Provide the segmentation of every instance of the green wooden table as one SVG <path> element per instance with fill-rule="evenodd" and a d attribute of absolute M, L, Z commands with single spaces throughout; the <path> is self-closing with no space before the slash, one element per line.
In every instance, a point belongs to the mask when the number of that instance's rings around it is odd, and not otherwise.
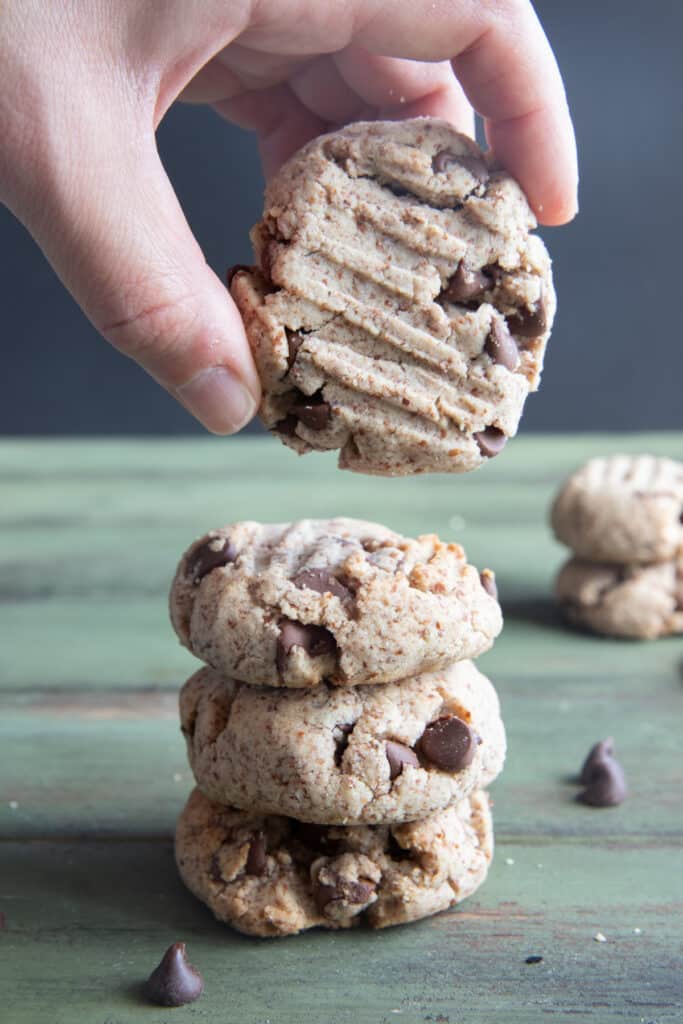
<path fill-rule="evenodd" d="M 682 1021 L 683 831 L 681 749 L 683 639 L 640 644 L 593 638 L 564 629 L 550 601 L 550 578 L 563 555 L 546 528 L 547 503 L 564 473 L 590 454 L 627 449 L 682 455 L 683 435 L 624 438 L 520 439 L 487 468 L 464 478 L 373 479 L 339 473 L 327 457 L 298 458 L 270 440 L 7 442 L 0 445 L 0 1006 L 1 1024 L 113 1024 L 205 1021 L 246 1024 L 418 1024 L 521 1024 L 552 1019 L 649 1022 Z M 407 533 L 433 531 L 463 542 L 472 560 L 496 569 L 506 617 L 505 633 L 480 663 L 499 687 L 509 738 L 509 764 L 493 790 L 497 852 L 487 885 L 461 907 L 431 920 L 381 933 L 314 933 L 279 941 L 246 939 L 219 925 L 182 887 L 173 868 L 172 825 L 192 784 L 177 723 L 176 691 L 196 663 L 177 643 L 167 621 L 166 593 L 177 558 L 190 540 L 207 528 L 240 518 L 282 519 L 341 514 L 377 519 Z M 619 809 L 595 810 L 576 804 L 571 778 L 592 741 L 613 733 L 633 792 Z M 173 1011 L 149 1007 L 138 988 L 169 943 L 183 939 L 206 981 L 205 995 L 196 1004 Z M 538 965 L 524 963 L 531 953 L 544 956 Z"/>

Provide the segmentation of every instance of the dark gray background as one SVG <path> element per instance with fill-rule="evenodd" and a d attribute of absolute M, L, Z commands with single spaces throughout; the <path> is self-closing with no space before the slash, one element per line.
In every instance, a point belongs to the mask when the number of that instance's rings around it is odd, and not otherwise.
<path fill-rule="evenodd" d="M 683 334 L 677 305 L 682 286 L 678 243 L 683 230 L 683 128 L 681 124 L 683 5 L 679 0 L 581 0 L 571 3 L 543 0 L 536 4 L 563 71 L 578 136 L 581 174 L 580 215 L 570 227 L 542 231 L 554 260 L 559 308 L 541 391 L 528 400 L 523 431 L 616 430 L 682 428 L 680 383 L 683 372 Z M 139 369 L 103 343 L 57 280 L 33 242 L 6 210 L 0 208 L 0 292 L 4 322 L 4 385 L 0 414 L 0 432 L 7 434 L 192 433 L 202 429 Z M 262 181 L 253 138 L 221 121 L 207 109 L 179 107 L 172 109 L 159 130 L 159 148 L 190 222 L 210 263 L 220 274 L 230 263 L 251 261 L 247 231 L 260 212 Z"/>

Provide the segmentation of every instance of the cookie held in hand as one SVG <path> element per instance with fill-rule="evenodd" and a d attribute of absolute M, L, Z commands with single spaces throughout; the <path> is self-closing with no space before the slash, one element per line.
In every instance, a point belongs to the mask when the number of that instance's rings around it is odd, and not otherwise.
<path fill-rule="evenodd" d="M 358 123 L 312 141 L 290 160 L 267 186 L 263 218 L 251 232 L 257 266 L 230 273 L 230 290 L 241 312 L 265 393 L 260 412 L 266 426 L 297 453 L 340 449 L 339 467 L 379 475 L 468 471 L 497 455 L 516 431 L 527 393 L 537 388 L 556 305 L 549 258 L 541 239 L 530 233 L 537 224 L 519 185 L 506 173 L 492 168 L 474 142 L 442 120 L 421 118 L 397 122 Z"/>

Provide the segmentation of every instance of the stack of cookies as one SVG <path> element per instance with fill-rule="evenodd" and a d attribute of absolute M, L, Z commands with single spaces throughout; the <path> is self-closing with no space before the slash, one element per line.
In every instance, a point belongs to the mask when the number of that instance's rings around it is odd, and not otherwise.
<path fill-rule="evenodd" d="M 651 455 L 618 455 L 592 459 L 570 477 L 556 497 L 550 517 L 556 537 L 573 550 L 573 557 L 561 568 L 556 583 L 556 594 L 567 619 L 601 634 L 646 639 L 683 632 L 683 463 Z"/>
<path fill-rule="evenodd" d="M 182 643 L 207 664 L 185 684 L 180 697 L 181 724 L 197 786 L 178 820 L 176 859 L 184 882 L 221 920 L 246 933 L 265 936 L 292 934 L 311 927 L 346 928 L 364 921 L 373 927 L 385 927 L 431 915 L 467 897 L 484 881 L 492 855 L 492 825 L 486 787 L 500 773 L 505 755 L 505 736 L 495 689 L 470 661 L 491 646 L 503 625 L 492 572 L 468 566 L 462 548 L 429 535 L 410 540 L 376 524 L 341 518 L 279 525 L 244 522 L 213 531 L 195 542 L 182 558 L 171 589 L 171 620 Z"/>

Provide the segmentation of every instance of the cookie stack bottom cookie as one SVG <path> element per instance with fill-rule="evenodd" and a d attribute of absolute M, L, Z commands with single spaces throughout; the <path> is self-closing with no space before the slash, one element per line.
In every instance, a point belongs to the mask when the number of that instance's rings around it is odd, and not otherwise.
<path fill-rule="evenodd" d="M 479 791 L 453 806 L 417 821 L 394 825 L 356 826 L 323 826 L 307 824 L 286 817 L 243 811 L 212 802 L 195 788 L 179 820 L 176 835 L 176 859 L 182 879 L 193 894 L 205 903 L 218 919 L 247 934 L 262 936 L 284 936 L 318 926 L 332 929 L 349 928 L 363 923 L 378 928 L 414 921 L 443 910 L 472 894 L 485 879 L 493 852 L 492 824 L 487 793 Z"/>
<path fill-rule="evenodd" d="M 500 611 L 493 595 L 493 575 L 466 565 L 462 549 L 424 537 L 412 542 L 372 524 L 337 520 L 263 528 L 256 524 L 235 524 L 200 540 L 183 556 L 171 593 L 172 619 L 182 641 L 212 662 L 190 677 L 180 694 L 181 725 L 197 785 L 178 821 L 175 854 L 182 879 L 219 919 L 250 935 L 289 935 L 311 927 L 346 928 L 364 923 L 378 929 L 440 912 L 471 894 L 485 880 L 494 842 L 486 787 L 501 772 L 505 754 L 505 736 L 495 689 L 468 659 L 453 661 L 453 654 L 479 654 L 500 629 Z M 406 664 L 415 670 L 405 678 L 391 679 Z M 264 675 L 272 685 L 256 685 Z"/>
<path fill-rule="evenodd" d="M 638 639 L 651 639 L 683 631 L 683 463 L 648 455 L 620 455 L 591 460 L 566 481 L 554 502 L 550 518 L 556 537 L 575 552 L 560 570 L 554 588 L 564 615 L 572 622 L 602 634 Z"/>

